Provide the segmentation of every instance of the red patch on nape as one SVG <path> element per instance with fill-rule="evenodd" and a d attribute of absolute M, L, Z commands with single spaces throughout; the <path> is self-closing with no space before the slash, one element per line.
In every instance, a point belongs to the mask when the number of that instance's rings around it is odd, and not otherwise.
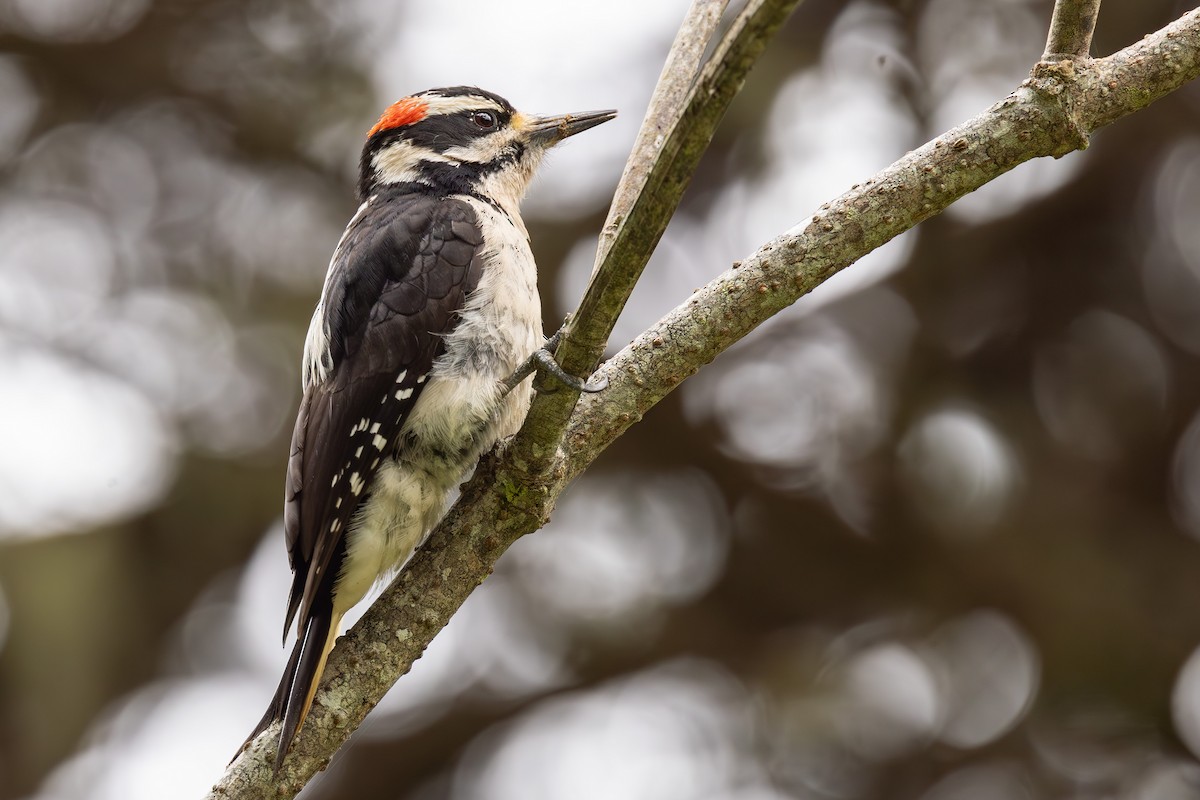
<path fill-rule="evenodd" d="M 424 101 L 415 97 L 406 97 L 391 105 L 383 114 L 378 121 L 369 131 L 367 135 L 368 139 L 379 131 L 389 130 L 418 122 L 427 116 L 428 104 Z"/>

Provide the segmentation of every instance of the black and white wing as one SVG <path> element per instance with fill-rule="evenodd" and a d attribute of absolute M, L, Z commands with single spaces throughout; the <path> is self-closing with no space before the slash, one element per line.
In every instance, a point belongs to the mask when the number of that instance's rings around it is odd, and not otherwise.
<path fill-rule="evenodd" d="M 444 349 L 444 337 L 457 323 L 461 307 L 480 279 L 482 238 L 474 210 L 464 201 L 401 191 L 395 186 L 373 197 L 350 224 L 333 258 L 306 355 L 306 385 L 292 438 L 286 481 L 284 521 L 289 558 L 294 574 L 287 610 L 284 637 L 298 613 L 298 641 L 272 705 L 251 739 L 276 719 L 284 719 L 279 755 L 280 763 L 305 714 L 333 637 L 333 593 L 346 551 L 348 525 L 367 496 L 379 464 L 397 448 L 397 437 L 422 390 L 433 362 Z"/>
<path fill-rule="evenodd" d="M 309 383 L 292 441 L 285 501 L 285 529 L 290 561 L 296 575 L 289 603 L 288 626 L 297 607 L 305 619 L 348 526 L 381 461 L 396 444 L 396 437 L 421 392 L 434 359 L 443 352 L 444 336 L 454 328 L 466 298 L 479 282 L 481 235 L 473 208 L 461 200 L 407 194 L 375 197 L 380 209 L 362 216 L 347 233 L 331 271 L 323 302 L 328 371 L 325 380 Z"/>

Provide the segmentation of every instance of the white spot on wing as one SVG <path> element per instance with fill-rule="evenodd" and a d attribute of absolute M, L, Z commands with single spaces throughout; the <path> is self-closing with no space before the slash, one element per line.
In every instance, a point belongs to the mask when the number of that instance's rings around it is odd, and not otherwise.
<path fill-rule="evenodd" d="M 359 473 L 356 471 L 351 474 L 350 479 L 350 487 L 352 492 L 355 496 L 359 496 L 365 486 L 365 481 L 361 478 Z"/>
<path fill-rule="evenodd" d="M 395 399 L 400 400 L 405 400 L 411 397 L 413 393 L 413 388 L 405 388 L 407 389 L 398 390 L 395 394 Z"/>
<path fill-rule="evenodd" d="M 379 435 L 375 435 L 373 439 L 373 443 L 378 450 L 382 451 L 386 448 L 387 444 L 387 439 Z"/>

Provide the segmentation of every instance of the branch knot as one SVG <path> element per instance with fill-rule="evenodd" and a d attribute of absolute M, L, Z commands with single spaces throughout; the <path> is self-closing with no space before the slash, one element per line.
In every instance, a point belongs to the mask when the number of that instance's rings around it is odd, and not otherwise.
<path fill-rule="evenodd" d="M 1040 61 L 1036 63 L 1024 85 L 1033 91 L 1044 101 L 1042 106 L 1051 112 L 1051 122 L 1056 123 L 1064 135 L 1057 137 L 1061 147 L 1050 155 L 1059 158 L 1073 151 L 1087 149 L 1090 143 L 1089 128 L 1077 110 L 1076 98 L 1080 93 L 1079 87 L 1081 74 L 1087 67 L 1086 60 L 1068 59 L 1054 61 Z"/>

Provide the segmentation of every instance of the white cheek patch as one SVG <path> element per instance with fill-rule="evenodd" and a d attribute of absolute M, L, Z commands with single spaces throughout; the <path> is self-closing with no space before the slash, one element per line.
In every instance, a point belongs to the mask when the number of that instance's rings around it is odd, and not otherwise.
<path fill-rule="evenodd" d="M 417 182 L 421 175 L 421 162 L 440 162 L 454 164 L 458 160 L 421 148 L 415 147 L 411 141 L 400 139 L 383 148 L 372 157 L 372 165 L 380 181 L 384 183 L 396 183 Z"/>

